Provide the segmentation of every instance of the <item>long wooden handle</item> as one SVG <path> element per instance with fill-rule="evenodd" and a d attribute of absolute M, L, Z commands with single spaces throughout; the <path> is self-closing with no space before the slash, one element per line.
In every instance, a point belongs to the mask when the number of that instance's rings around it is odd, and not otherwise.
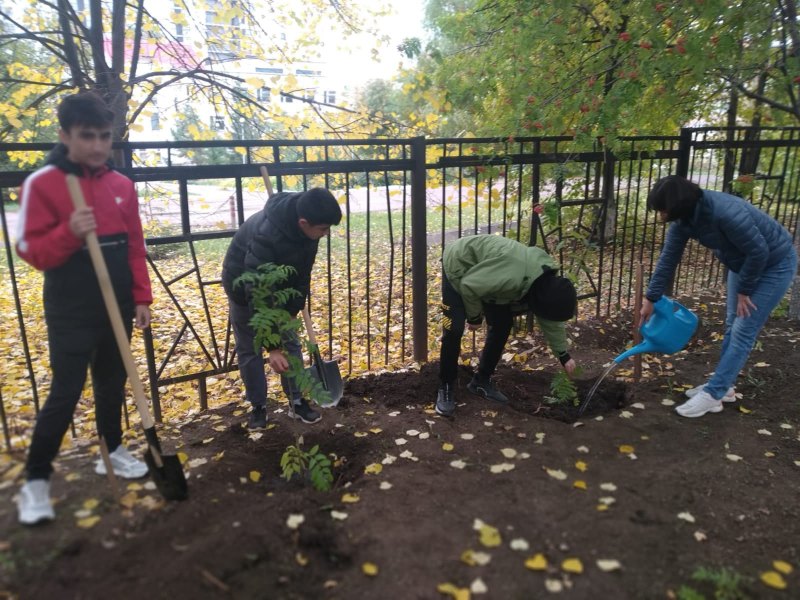
<path fill-rule="evenodd" d="M 266 166 L 261 166 L 260 171 L 263 180 L 267 189 L 268 197 L 270 197 L 274 194 L 273 190 L 269 176 L 268 170 Z"/>
<path fill-rule="evenodd" d="M 119 307 L 112 285 L 108 270 L 95 232 L 91 231 L 85 238 L 91 259 L 100 287 L 122 360 L 133 391 L 135 402 L 144 428 L 148 429 L 154 426 L 154 422 L 150 414 L 142 383 L 137 370 L 130 347 L 126 330 L 123 323 Z M 79 181 L 75 175 L 68 174 L 66 178 L 68 189 L 73 203 L 76 208 L 85 208 L 86 204 Z"/>
<path fill-rule="evenodd" d="M 305 305 L 302 309 L 302 314 L 308 337 L 312 345 L 316 348 L 317 344 L 313 326 L 308 310 Z"/>

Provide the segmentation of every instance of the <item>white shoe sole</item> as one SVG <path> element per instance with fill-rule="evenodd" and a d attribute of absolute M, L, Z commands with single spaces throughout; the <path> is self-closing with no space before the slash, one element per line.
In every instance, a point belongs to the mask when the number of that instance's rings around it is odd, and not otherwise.
<path fill-rule="evenodd" d="M 701 417 L 709 413 L 720 413 L 723 409 L 722 402 L 719 405 L 711 407 L 704 411 L 700 412 L 682 412 L 681 407 L 677 407 L 675 410 L 676 413 L 683 417 L 690 418 L 696 418 Z"/>
<path fill-rule="evenodd" d="M 685 392 L 685 396 L 688 398 L 692 398 L 698 393 L 702 390 L 702 387 L 698 388 L 693 388 Z M 722 398 L 722 402 L 731 403 L 736 401 L 735 391 L 733 394 L 728 393 Z"/>

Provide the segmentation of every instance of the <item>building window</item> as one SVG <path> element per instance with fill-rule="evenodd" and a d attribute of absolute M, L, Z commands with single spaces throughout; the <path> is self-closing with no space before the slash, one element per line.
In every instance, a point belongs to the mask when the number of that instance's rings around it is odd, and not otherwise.
<path fill-rule="evenodd" d="M 282 68 L 268 67 L 256 67 L 256 72 L 264 74 L 275 74 L 279 75 L 284 73 Z"/>
<path fill-rule="evenodd" d="M 161 129 L 160 116 L 156 111 L 151 114 L 150 121 L 152 131 L 157 131 Z"/>
<path fill-rule="evenodd" d="M 336 101 L 336 92 L 334 91 L 329 90 L 323 92 L 323 102 L 325 103 L 334 104 Z"/>
<path fill-rule="evenodd" d="M 265 86 L 257 89 L 257 99 L 260 101 L 268 101 L 270 98 L 270 88 Z"/>
<path fill-rule="evenodd" d="M 321 75 L 321 71 L 317 71 L 306 69 L 296 69 L 296 74 L 298 75 L 309 76 L 319 76 Z"/>
<path fill-rule="evenodd" d="M 225 128 L 225 121 L 224 117 L 220 116 L 211 116 L 211 129 L 215 131 L 223 131 Z"/>
<path fill-rule="evenodd" d="M 285 95 L 281 95 L 281 102 L 286 103 L 292 103 L 293 101 L 293 97 Z"/>
<path fill-rule="evenodd" d="M 181 42 L 185 41 L 184 40 L 183 31 L 183 25 L 181 24 L 176 24 L 175 26 L 176 30 L 175 37 L 176 37 L 176 41 Z"/>

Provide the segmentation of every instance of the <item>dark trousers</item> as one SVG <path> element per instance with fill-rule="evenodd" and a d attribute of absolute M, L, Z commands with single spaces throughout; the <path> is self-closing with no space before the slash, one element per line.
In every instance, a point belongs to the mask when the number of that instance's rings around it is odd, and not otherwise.
<path fill-rule="evenodd" d="M 245 388 L 246 400 L 255 406 L 266 406 L 267 382 L 265 372 L 263 351 L 255 349 L 255 332 L 250 323 L 253 313 L 249 306 L 238 304 L 229 298 L 229 315 L 235 339 L 235 346 L 240 372 Z M 289 354 L 296 357 L 302 362 L 303 356 L 300 342 L 295 332 L 288 332 L 282 340 L 284 350 Z M 302 397 L 300 391 L 291 378 L 281 375 L 281 381 L 282 389 L 286 395 L 294 404 L 298 404 Z"/>
<path fill-rule="evenodd" d="M 466 316 L 463 300 L 443 273 L 442 280 L 443 333 L 441 342 L 440 363 L 440 379 L 442 383 L 451 384 L 456 380 L 462 338 L 464 333 Z M 483 308 L 488 328 L 485 344 L 480 356 L 477 375 L 487 380 L 493 374 L 500 359 L 504 348 L 510 334 L 513 322 L 513 315 L 508 305 L 485 304 Z"/>
<path fill-rule="evenodd" d="M 65 322 L 58 321 L 48 322 L 48 336 L 52 381 L 47 400 L 37 417 L 26 465 L 27 479 L 48 479 L 53 470 L 52 466 L 83 390 L 88 367 L 91 373 L 95 404 L 95 416 L 98 433 L 103 437 L 112 453 L 121 443 L 121 412 L 124 401 L 124 390 L 127 377 L 123 362 L 109 322 L 90 324 L 72 320 Z M 132 318 L 124 319 L 129 339 L 132 329 Z"/>

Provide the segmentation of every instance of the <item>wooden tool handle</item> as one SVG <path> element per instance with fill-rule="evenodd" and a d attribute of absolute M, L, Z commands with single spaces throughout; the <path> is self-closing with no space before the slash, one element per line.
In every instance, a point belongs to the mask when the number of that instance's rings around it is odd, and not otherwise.
<path fill-rule="evenodd" d="M 270 197 L 274 194 L 273 190 L 269 176 L 268 170 L 266 166 L 261 166 L 260 171 L 263 180 L 267 189 L 268 197 Z"/>
<path fill-rule="evenodd" d="M 313 326 L 308 309 L 304 306 L 302 310 L 302 314 L 308 337 L 311 343 L 316 349 L 317 344 Z"/>
<path fill-rule="evenodd" d="M 90 231 L 85 239 L 101 291 L 121 357 L 132 388 L 136 405 L 144 428 L 148 429 L 154 426 L 154 422 L 150 414 L 142 383 L 138 373 L 130 347 L 128 338 L 106 264 L 95 231 Z M 68 174 L 66 178 L 68 189 L 73 203 L 76 209 L 87 207 L 78 178 L 74 175 Z"/>

